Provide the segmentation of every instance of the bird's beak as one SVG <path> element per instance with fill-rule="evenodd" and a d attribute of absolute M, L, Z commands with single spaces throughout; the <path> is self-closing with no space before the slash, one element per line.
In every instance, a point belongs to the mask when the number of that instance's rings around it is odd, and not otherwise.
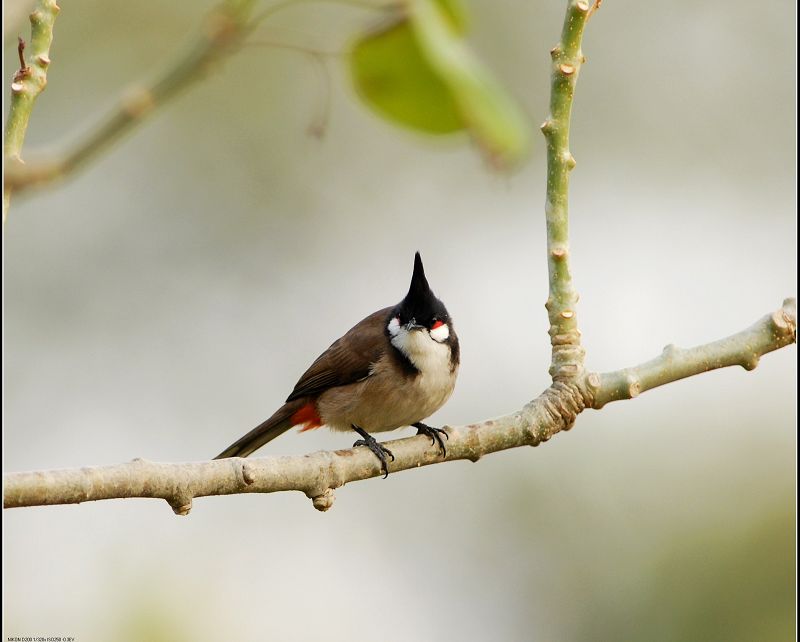
<path fill-rule="evenodd" d="M 417 324 L 415 319 L 413 317 L 405 326 L 407 331 L 418 330 L 422 329 L 424 326 Z"/>

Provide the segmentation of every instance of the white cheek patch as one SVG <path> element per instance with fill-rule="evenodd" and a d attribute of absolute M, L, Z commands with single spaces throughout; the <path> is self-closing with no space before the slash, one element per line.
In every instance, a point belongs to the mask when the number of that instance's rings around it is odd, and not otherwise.
<path fill-rule="evenodd" d="M 413 350 L 412 338 L 406 328 L 398 324 L 394 328 L 391 322 L 388 327 L 391 336 L 390 343 L 407 355 Z"/>
<path fill-rule="evenodd" d="M 431 338 L 440 343 L 446 341 L 449 337 L 449 327 L 446 323 L 437 328 L 430 330 L 430 334 Z"/>
<path fill-rule="evenodd" d="M 400 325 L 399 318 L 395 316 L 389 323 L 387 327 L 389 332 L 392 337 L 396 337 L 400 329 Z"/>

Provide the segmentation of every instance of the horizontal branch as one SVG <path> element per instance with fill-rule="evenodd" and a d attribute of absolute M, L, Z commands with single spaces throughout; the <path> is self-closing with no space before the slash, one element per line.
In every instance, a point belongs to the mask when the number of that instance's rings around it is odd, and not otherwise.
<path fill-rule="evenodd" d="M 190 511 L 193 497 L 247 493 L 267 493 L 294 490 L 306 493 L 318 510 L 327 510 L 333 504 L 333 491 L 349 482 L 362 480 L 383 475 L 377 458 L 365 447 L 344 450 L 322 451 L 303 456 L 256 458 L 237 458 L 191 463 L 158 463 L 137 459 L 129 463 L 108 466 L 3 474 L 4 508 L 78 503 L 97 500 L 136 497 L 165 499 L 177 514 L 186 515 Z M 437 463 L 464 459 L 475 461 L 486 454 L 526 445 L 535 446 L 562 430 L 570 427 L 583 406 L 575 389 L 557 383 L 518 412 L 495 419 L 460 427 L 448 427 L 447 456 L 443 457 L 425 435 L 387 442 L 395 457 L 388 467 L 392 473 Z"/>
<path fill-rule="evenodd" d="M 138 459 L 128 463 L 109 466 L 4 474 L 4 508 L 77 503 L 107 499 L 140 497 L 165 499 L 177 514 L 184 515 L 190 511 L 193 497 L 245 493 L 268 493 L 292 490 L 301 491 L 311 499 L 318 510 L 327 510 L 333 504 L 334 490 L 350 482 L 382 475 L 378 460 L 367 448 L 323 451 L 299 457 L 239 458 L 191 463 L 156 463 Z M 796 302 L 788 298 L 781 309 L 763 318 L 751 327 L 730 337 L 706 345 L 684 350 L 669 346 L 661 356 L 640 366 L 603 374 L 592 373 L 575 382 L 557 382 L 519 411 L 499 418 L 459 427 L 448 427 L 447 456 L 443 458 L 425 435 L 387 442 L 395 457 L 388 467 L 392 473 L 443 462 L 465 459 L 476 461 L 487 454 L 521 446 L 535 446 L 572 427 L 578 414 L 588 407 L 600 408 L 610 401 L 631 398 L 648 389 L 716 368 L 739 365 L 749 370 L 755 367 L 760 356 L 796 342 Z"/>
<path fill-rule="evenodd" d="M 588 375 L 587 384 L 593 395 L 592 408 L 599 409 L 609 402 L 636 397 L 641 393 L 656 387 L 681 379 L 716 369 L 731 366 L 740 366 L 747 370 L 755 369 L 762 355 L 796 342 L 796 299 L 790 298 L 784 301 L 782 307 L 773 313 L 765 316 L 749 328 L 726 338 L 693 348 L 683 349 L 671 344 L 666 346 L 661 355 L 641 365 L 613 372 L 600 374 L 595 373 Z"/>

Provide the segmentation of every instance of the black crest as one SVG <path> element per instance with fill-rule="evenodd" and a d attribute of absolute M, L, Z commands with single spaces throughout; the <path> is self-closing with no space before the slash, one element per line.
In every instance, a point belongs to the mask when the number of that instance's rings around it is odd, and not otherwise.
<path fill-rule="evenodd" d="M 434 318 L 444 321 L 448 321 L 448 314 L 444 305 L 433 293 L 426 278 L 422 261 L 418 251 L 415 256 L 413 273 L 409 290 L 406 296 L 396 308 L 395 313 L 399 316 L 402 323 L 406 323 L 413 320 L 418 324 L 429 327 Z"/>

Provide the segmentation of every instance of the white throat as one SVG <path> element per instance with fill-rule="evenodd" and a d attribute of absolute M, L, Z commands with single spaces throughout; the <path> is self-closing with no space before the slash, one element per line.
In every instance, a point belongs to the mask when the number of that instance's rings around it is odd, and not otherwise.
<path fill-rule="evenodd" d="M 406 356 L 413 365 L 424 375 L 449 377 L 451 373 L 450 348 L 445 342 L 449 335 L 449 329 L 446 323 L 430 332 L 426 328 L 410 330 L 400 323 L 396 316 L 389 322 L 388 329 L 391 343 Z"/>

